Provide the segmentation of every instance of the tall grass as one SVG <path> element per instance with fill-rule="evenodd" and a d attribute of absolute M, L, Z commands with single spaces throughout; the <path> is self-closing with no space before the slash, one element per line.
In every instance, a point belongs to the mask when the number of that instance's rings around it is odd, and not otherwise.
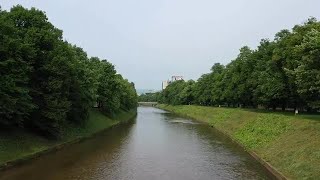
<path fill-rule="evenodd" d="M 283 112 L 285 113 L 259 110 L 235 108 L 221 108 L 197 106 L 188 105 L 184 106 L 157 105 L 161 108 L 205 122 L 224 132 L 244 146 L 247 150 L 255 152 L 263 159 L 268 162 L 281 172 L 291 179 L 320 179 L 320 115 L 303 114 L 295 116 L 293 113 Z"/>

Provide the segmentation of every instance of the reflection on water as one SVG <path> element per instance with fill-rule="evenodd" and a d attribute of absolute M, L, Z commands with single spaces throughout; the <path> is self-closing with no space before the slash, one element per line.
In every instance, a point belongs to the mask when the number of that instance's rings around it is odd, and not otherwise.
<path fill-rule="evenodd" d="M 192 120 L 182 119 L 178 119 L 174 120 L 170 120 L 167 122 L 174 123 L 178 123 L 193 124 L 199 124 L 199 123 Z"/>
<path fill-rule="evenodd" d="M 150 107 L 139 107 L 137 119 L 132 123 L 110 130 L 82 143 L 69 146 L 60 151 L 44 156 L 39 159 L 25 165 L 7 171 L 0 174 L 0 179 L 9 180 L 15 180 L 19 179 L 28 180 L 41 180 L 46 179 L 50 180 L 73 179 L 87 180 L 88 179 L 128 179 L 147 180 L 180 179 L 184 180 L 193 179 L 270 179 L 261 166 L 240 148 L 218 132 L 204 124 L 178 117 L 168 112 Z"/>

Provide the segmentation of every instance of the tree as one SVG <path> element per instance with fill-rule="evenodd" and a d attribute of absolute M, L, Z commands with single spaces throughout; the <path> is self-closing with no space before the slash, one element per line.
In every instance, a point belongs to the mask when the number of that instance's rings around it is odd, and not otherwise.
<path fill-rule="evenodd" d="M 62 31 L 53 26 L 48 20 L 44 12 L 34 8 L 26 9 L 21 6 L 15 6 L 8 12 L 0 10 L 0 76 L 0 119 L 0 123 L 3 128 L 12 127 L 26 128 L 49 137 L 59 138 L 62 134 L 61 130 L 63 125 L 71 122 L 77 125 L 84 124 L 89 114 L 89 109 L 98 101 L 102 112 L 109 114 L 118 112 L 121 108 L 127 110 L 131 108 L 135 108 L 137 104 L 137 96 L 133 84 L 122 78 L 122 76 L 116 73 L 113 65 L 105 60 L 102 61 L 98 58 L 88 58 L 86 53 L 80 48 L 72 45 L 62 40 Z"/>
<path fill-rule="evenodd" d="M 30 114 L 35 107 L 29 94 L 29 90 L 28 85 L 29 79 L 28 75 L 31 71 L 31 67 L 29 63 L 25 61 L 25 57 L 32 56 L 32 49 L 29 44 L 24 44 L 21 38 L 17 35 L 18 31 L 16 27 L 11 23 L 7 20 L 9 13 L 4 11 L 0 11 L 0 70 L 0 124 L 7 126 L 23 126 L 24 120 L 29 117 Z"/>
<path fill-rule="evenodd" d="M 192 104 L 194 100 L 194 96 L 193 91 L 195 83 L 193 80 L 188 80 L 190 81 L 187 81 L 184 87 L 180 91 L 179 95 L 179 99 L 180 103 L 185 105 L 188 104 Z"/>
<path fill-rule="evenodd" d="M 221 63 L 216 63 L 212 66 L 211 71 L 212 71 L 211 74 L 212 74 L 211 77 L 213 82 L 211 90 L 211 100 L 215 105 L 219 105 L 223 104 L 224 101 L 223 96 L 224 84 L 223 79 L 225 70 L 225 66 L 220 64 Z"/>
<path fill-rule="evenodd" d="M 161 94 L 161 102 L 172 104 L 186 104 L 185 97 L 192 97 L 194 103 L 202 105 L 217 105 L 224 104 L 243 107 L 247 106 L 252 107 L 262 106 L 275 109 L 281 107 L 283 111 L 287 108 L 295 108 L 311 110 L 318 110 L 320 107 L 320 76 L 320 66 L 319 62 L 320 52 L 320 23 L 314 18 L 310 18 L 303 24 L 294 26 L 291 30 L 282 30 L 276 34 L 274 40 L 262 39 L 257 49 L 253 50 L 246 46 L 242 47 L 239 54 L 236 59 L 232 61 L 224 67 L 218 63 L 214 64 L 210 73 L 204 74 L 190 87 L 184 82 L 175 82 L 169 85 Z"/>
<path fill-rule="evenodd" d="M 302 44 L 296 47 L 296 53 L 302 54 L 302 58 L 297 68 L 295 68 L 294 73 L 296 77 L 296 84 L 298 88 L 298 92 L 306 101 L 311 108 L 318 109 L 320 108 L 320 32 L 314 29 L 313 29 L 308 33 L 307 33 L 303 40 Z"/>

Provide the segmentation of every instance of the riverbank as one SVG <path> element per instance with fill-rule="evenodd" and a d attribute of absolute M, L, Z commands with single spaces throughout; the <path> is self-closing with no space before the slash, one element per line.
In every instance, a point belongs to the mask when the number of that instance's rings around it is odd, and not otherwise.
<path fill-rule="evenodd" d="M 4 169 L 8 167 L 36 157 L 42 154 L 59 149 L 68 144 L 78 142 L 83 139 L 88 138 L 98 133 L 121 123 L 127 122 L 135 116 L 136 116 L 136 110 L 129 111 L 127 112 L 123 111 L 111 118 L 104 115 L 96 109 L 92 109 L 90 112 L 89 118 L 85 125 L 81 127 L 70 124 L 63 126 L 63 137 L 59 140 L 49 140 L 43 137 L 27 132 L 19 130 L 15 131 L 5 132 L 0 132 L 0 169 Z"/>
<path fill-rule="evenodd" d="M 201 121 L 205 122 L 226 134 L 236 141 L 249 151 L 254 153 L 264 161 L 272 165 L 276 170 L 280 172 L 286 177 L 290 179 L 316 179 L 320 177 L 320 173 L 319 169 L 320 165 L 320 115 L 299 115 L 295 116 L 291 113 L 273 112 L 269 111 L 234 108 L 221 108 L 198 106 L 189 105 L 183 106 L 157 105 L 159 108 L 173 112 L 180 115 L 185 116 Z"/>

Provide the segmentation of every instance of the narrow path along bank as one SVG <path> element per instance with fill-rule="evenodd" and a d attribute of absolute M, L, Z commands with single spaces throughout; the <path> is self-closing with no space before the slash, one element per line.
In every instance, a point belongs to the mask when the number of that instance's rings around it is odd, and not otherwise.
<path fill-rule="evenodd" d="M 0 137 L 0 171 L 8 168 L 25 162 L 28 160 L 33 159 L 49 152 L 55 151 L 62 148 L 63 146 L 81 141 L 114 126 L 128 121 L 136 116 L 136 110 L 132 110 L 127 112 L 123 111 L 119 113 L 112 118 L 108 117 L 104 115 L 96 109 L 92 109 L 90 112 L 89 118 L 85 125 L 81 127 L 77 126 L 67 125 L 64 126 L 64 133 L 62 139 L 58 140 L 49 140 L 41 136 L 19 130 L 18 131 L 12 130 L 14 131 L 1 132 Z"/>
<path fill-rule="evenodd" d="M 169 111 L 201 121 L 205 122 L 228 135 L 240 144 L 250 152 L 254 152 L 260 158 L 266 162 L 270 163 L 275 169 L 290 179 L 316 179 L 320 177 L 320 173 L 319 169 L 320 165 L 320 119 L 319 115 L 301 115 L 295 116 L 291 113 L 284 113 L 235 108 L 221 108 L 198 106 L 189 105 L 181 106 L 173 106 L 160 104 L 158 107 Z"/>

